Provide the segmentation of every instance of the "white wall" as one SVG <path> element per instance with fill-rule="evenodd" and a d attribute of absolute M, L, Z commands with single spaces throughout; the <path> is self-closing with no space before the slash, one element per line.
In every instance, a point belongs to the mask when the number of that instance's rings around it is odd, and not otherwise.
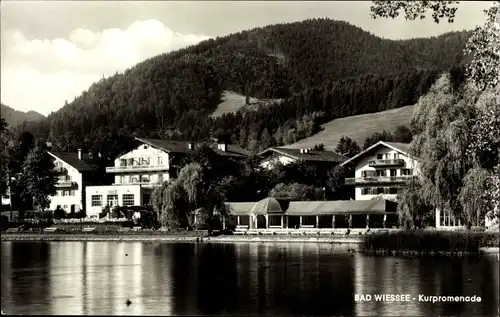
<path fill-rule="evenodd" d="M 106 205 L 107 203 L 107 195 L 118 195 L 118 205 L 123 207 L 123 194 L 134 194 L 134 206 L 142 206 L 142 198 L 143 190 L 140 185 L 108 185 L 106 186 L 86 186 L 86 212 L 88 217 L 94 216 L 98 216 Z M 102 206 L 92 206 L 92 195 L 102 195 Z"/>
<path fill-rule="evenodd" d="M 162 165 L 168 165 L 169 161 L 169 154 L 163 151 L 157 149 L 145 144 L 139 146 L 135 149 L 115 159 L 114 164 L 115 167 L 119 167 L 121 163 L 121 159 L 129 159 L 134 158 L 134 165 L 140 165 L 140 159 L 143 158 L 147 160 L 149 159 L 149 165 L 153 166 Z"/>
<path fill-rule="evenodd" d="M 296 161 L 296 159 L 291 158 L 287 156 L 281 155 L 280 157 L 279 155 L 273 156 L 271 154 L 271 157 L 264 159 L 260 164 L 261 167 L 269 169 L 273 168 L 273 165 L 277 165 L 275 164 L 280 163 L 286 165 Z"/>
<path fill-rule="evenodd" d="M 63 189 L 69 191 L 74 189 L 74 196 L 59 196 L 59 195 L 49 196 L 50 201 L 50 205 L 49 210 L 55 210 L 59 204 L 66 212 L 70 212 L 71 205 L 75 205 L 75 213 L 79 210 L 83 209 L 84 201 L 85 197 L 83 195 L 83 175 L 76 169 L 71 166 L 65 162 L 61 160 L 56 157 L 51 156 L 55 158 L 54 165 L 66 168 L 68 177 L 70 181 L 77 183 L 71 187 L 60 187 L 56 186 L 56 189 L 60 195 Z M 65 174 L 59 174 L 62 178 Z M 63 208 L 66 204 L 67 208 Z"/>
<path fill-rule="evenodd" d="M 371 171 L 375 173 L 376 170 L 381 170 L 385 171 L 384 176 L 390 176 L 390 169 L 396 169 L 396 176 L 402 176 L 401 169 L 413 169 L 413 175 L 418 175 L 418 162 L 411 158 L 399 152 L 387 147 L 381 146 L 371 152 L 373 154 L 360 158 L 355 168 L 355 178 L 363 178 L 363 171 Z M 377 155 L 380 154 L 384 155 L 382 159 L 395 159 L 394 154 L 398 152 L 398 159 L 402 159 L 406 162 L 404 166 L 387 167 L 379 167 L 377 168 L 369 166 L 369 162 L 377 159 Z M 362 195 L 362 188 L 369 187 L 397 187 L 394 185 L 391 186 L 387 185 L 383 186 L 379 185 L 357 185 L 355 189 L 355 200 L 370 200 L 381 195 L 375 194 Z M 392 200 L 396 198 L 398 194 L 382 194 Z"/>
<path fill-rule="evenodd" d="M 160 171 L 162 172 L 148 172 L 126 173 L 115 173 L 115 179 L 114 184 L 134 184 L 132 180 L 135 178 L 141 181 L 143 177 L 147 177 L 151 183 L 155 184 L 156 183 L 161 183 L 170 180 L 170 175 L 167 170 L 167 172 Z M 162 178 L 159 177 L 162 176 Z"/>

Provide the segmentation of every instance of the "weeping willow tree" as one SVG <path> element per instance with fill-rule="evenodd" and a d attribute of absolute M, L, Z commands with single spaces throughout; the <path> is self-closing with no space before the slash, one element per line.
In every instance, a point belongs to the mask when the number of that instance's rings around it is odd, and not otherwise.
<path fill-rule="evenodd" d="M 400 226 L 406 228 L 413 228 L 421 225 L 430 214 L 432 208 L 424 199 L 422 193 L 422 186 L 420 180 L 411 180 L 398 196 L 397 198 L 398 204 L 398 217 L 400 222 Z"/>
<path fill-rule="evenodd" d="M 428 95 L 420 99 L 411 124 L 418 134 L 412 143 L 411 150 L 419 160 L 421 173 L 419 194 L 425 202 L 442 209 L 451 209 L 456 217 L 463 220 L 469 226 L 473 223 L 479 224 L 486 212 L 493 216 L 498 215 L 500 200 L 499 193 L 500 179 L 499 175 L 500 165 L 499 149 L 500 145 L 500 89 L 498 84 L 500 80 L 500 1 L 494 1 L 488 10 L 483 10 L 486 16 L 485 23 L 474 30 L 466 45 L 464 53 L 471 58 L 467 68 L 468 84 L 462 97 L 454 94 L 449 78 L 445 76 L 440 78 Z M 371 18 L 397 18 L 402 12 L 407 20 L 425 19 L 427 13 L 431 12 L 433 20 L 437 23 L 444 19 L 450 23 L 454 22 L 455 14 L 458 9 L 458 1 L 373 1 L 371 8 Z M 402 209 L 410 208 L 408 202 Z M 408 192 L 410 202 L 412 193 Z"/>
<path fill-rule="evenodd" d="M 215 211 L 224 217 L 227 216 L 228 210 L 224 202 L 225 198 L 225 194 L 220 184 L 210 180 L 202 165 L 195 163 L 190 163 L 181 169 L 178 178 L 155 189 L 153 193 L 153 206 L 156 212 L 161 225 L 171 229 L 175 229 L 194 225 L 193 211 L 197 211 L 198 215 L 209 225 L 209 232 L 211 232 L 211 225 Z"/>

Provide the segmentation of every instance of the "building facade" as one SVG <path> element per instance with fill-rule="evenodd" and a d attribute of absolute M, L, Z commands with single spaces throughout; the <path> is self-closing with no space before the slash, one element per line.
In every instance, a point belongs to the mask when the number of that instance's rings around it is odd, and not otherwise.
<path fill-rule="evenodd" d="M 115 175 L 113 185 L 87 187 L 86 203 L 88 216 L 97 217 L 107 205 L 111 208 L 117 206 L 145 206 L 149 205 L 154 188 L 175 179 L 185 157 L 203 143 L 197 143 L 181 141 L 173 141 L 154 139 L 147 139 L 135 138 L 139 145 L 134 149 L 116 158 L 113 166 L 106 168 L 106 173 Z M 217 154 L 237 158 L 246 158 L 248 155 L 246 151 L 233 145 L 219 144 L 210 144 L 212 148 Z"/>
<path fill-rule="evenodd" d="M 346 185 L 355 187 L 355 200 L 370 200 L 378 197 L 382 197 L 389 200 L 396 201 L 398 192 L 403 188 L 407 182 L 418 176 L 418 162 L 407 154 L 409 145 L 410 144 L 385 142 L 380 141 L 343 163 L 343 165 L 352 164 L 354 167 L 354 177 L 346 178 L 345 183 Z"/>
<path fill-rule="evenodd" d="M 369 200 L 381 198 L 397 202 L 397 196 L 410 180 L 418 177 L 419 173 L 419 162 L 408 153 L 409 144 L 403 143 L 386 142 L 380 141 L 343 163 L 343 165 L 350 164 L 354 166 L 354 177 L 344 179 L 346 186 L 355 186 L 355 200 Z M 442 210 L 436 207 L 435 212 L 435 227 L 441 229 L 454 229 L 464 227 L 460 220 L 455 218 L 450 210 Z"/>
<path fill-rule="evenodd" d="M 87 162 L 87 156 L 79 149 L 77 153 L 54 152 L 50 151 L 47 152 L 53 159 L 58 179 L 56 186 L 56 195 L 49 196 L 50 202 L 50 209 L 54 210 L 59 207 L 68 213 L 75 212 L 86 209 L 85 192 L 87 186 L 95 184 L 96 182 L 98 170 Z"/>
<path fill-rule="evenodd" d="M 349 158 L 328 150 L 319 151 L 310 149 L 294 149 L 279 147 L 266 149 L 257 155 L 261 158 L 260 167 L 270 169 L 280 164 L 285 165 L 301 161 L 303 161 L 315 164 L 321 164 L 330 168 L 340 164 Z"/>

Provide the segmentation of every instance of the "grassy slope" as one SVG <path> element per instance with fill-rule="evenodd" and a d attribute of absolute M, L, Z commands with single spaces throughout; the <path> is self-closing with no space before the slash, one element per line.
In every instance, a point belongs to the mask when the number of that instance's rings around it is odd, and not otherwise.
<path fill-rule="evenodd" d="M 376 132 L 381 132 L 385 130 L 392 133 L 398 125 L 409 125 L 409 121 L 413 113 L 414 106 L 405 106 L 405 107 L 369 114 L 359 115 L 336 119 L 322 125 L 323 131 L 293 144 L 284 146 L 288 148 L 311 148 L 315 145 L 321 143 L 328 149 L 334 149 L 342 136 L 348 136 L 354 140 L 362 147 L 365 139 Z"/>
<path fill-rule="evenodd" d="M 222 102 L 218 105 L 216 110 L 212 113 L 211 117 L 218 117 L 226 113 L 235 113 L 240 109 L 244 107 L 248 109 L 256 108 L 260 105 L 266 105 L 274 101 L 278 101 L 278 99 L 264 99 L 262 100 L 251 97 L 249 106 L 245 105 L 245 96 L 241 94 L 231 91 L 224 91 L 222 95 Z"/>

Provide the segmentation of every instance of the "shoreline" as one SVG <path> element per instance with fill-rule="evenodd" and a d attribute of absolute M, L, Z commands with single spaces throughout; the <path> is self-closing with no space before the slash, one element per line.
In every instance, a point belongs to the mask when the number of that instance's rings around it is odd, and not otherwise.
<path fill-rule="evenodd" d="M 206 237 L 200 236 L 164 235 L 157 234 L 153 235 L 135 235 L 125 234 L 121 235 L 89 234 L 58 234 L 36 233 L 23 234 L 15 233 L 13 234 L 2 234 L 0 241 L 49 241 L 60 242 L 64 241 L 101 242 L 112 241 L 135 242 L 148 242 L 153 241 L 164 242 L 215 243 L 231 243 L 240 242 L 244 243 L 255 242 L 294 242 L 303 243 L 307 242 L 324 243 L 349 244 L 359 244 L 363 241 L 361 237 L 336 237 L 288 236 L 240 236 L 234 235 Z"/>
<path fill-rule="evenodd" d="M 139 234 L 135 235 L 129 234 L 116 235 L 94 234 L 90 233 L 84 234 L 64 234 L 30 233 L 24 234 L 15 233 L 13 234 L 5 233 L 0 235 L 0 242 L 16 242 L 20 241 L 33 242 L 126 242 L 159 242 L 182 243 L 314 243 L 329 244 L 352 245 L 359 245 L 363 243 L 363 238 L 360 236 L 325 236 L 264 236 L 251 236 L 229 235 L 215 236 L 211 237 L 196 235 L 191 235 L 187 236 L 183 235 L 168 234 L 162 235 L 158 234 L 152 235 Z M 500 254 L 500 247 L 481 247 L 480 250 L 482 254 Z"/>

